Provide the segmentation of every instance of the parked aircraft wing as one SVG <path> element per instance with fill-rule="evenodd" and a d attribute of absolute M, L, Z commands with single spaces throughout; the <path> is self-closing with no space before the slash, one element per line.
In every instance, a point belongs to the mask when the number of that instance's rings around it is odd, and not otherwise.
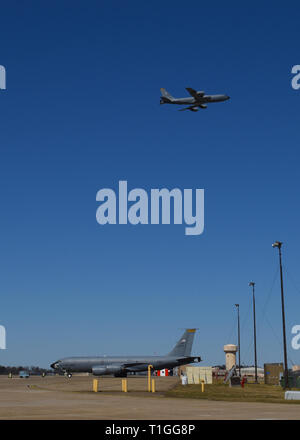
<path fill-rule="evenodd" d="M 198 363 L 202 361 L 202 358 L 199 356 L 191 357 L 190 355 L 189 357 L 185 357 L 186 362 L 189 363 Z M 177 361 L 181 361 L 183 359 L 179 357 L 178 359 L 177 357 Z"/>
<path fill-rule="evenodd" d="M 188 86 L 186 89 L 190 95 L 196 99 L 197 100 L 199 98 L 203 97 L 205 93 L 204 91 L 200 91 L 200 92 L 197 91 L 192 88 L 188 88 Z"/>
<path fill-rule="evenodd" d="M 137 366 L 145 365 L 145 362 L 126 362 L 124 363 L 123 364 L 124 368 L 130 367 Z"/>

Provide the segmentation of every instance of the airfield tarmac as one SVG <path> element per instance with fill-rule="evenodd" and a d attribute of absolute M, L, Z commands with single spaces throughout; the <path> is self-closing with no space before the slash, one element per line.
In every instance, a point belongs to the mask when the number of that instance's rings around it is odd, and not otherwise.
<path fill-rule="evenodd" d="M 121 379 L 106 377 L 99 380 L 101 392 L 97 393 L 92 392 L 92 385 L 93 377 L 74 376 L 70 379 L 61 376 L 37 377 L 31 377 L 27 379 L 14 378 L 10 379 L 5 376 L 0 376 L 0 419 L 22 419 L 83 420 L 93 419 L 116 420 L 137 420 L 141 419 L 152 420 L 186 420 L 201 419 L 205 420 L 224 419 L 248 419 L 272 420 L 279 419 L 300 419 L 300 405 L 290 404 L 211 401 L 182 398 L 166 398 L 163 393 L 178 383 L 178 377 L 156 377 L 156 384 L 157 394 L 146 393 L 147 377 L 128 377 L 128 394 L 121 393 Z"/>

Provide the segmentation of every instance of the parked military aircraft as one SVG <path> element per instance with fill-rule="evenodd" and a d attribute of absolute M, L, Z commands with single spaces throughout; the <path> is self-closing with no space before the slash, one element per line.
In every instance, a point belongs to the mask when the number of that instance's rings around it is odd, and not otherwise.
<path fill-rule="evenodd" d="M 167 354 L 163 356 L 120 356 L 74 357 L 64 358 L 53 363 L 50 367 L 59 372 L 64 373 L 71 377 L 73 372 L 87 372 L 97 376 L 112 374 L 116 377 L 126 377 L 127 373 L 131 373 L 146 371 L 151 364 L 155 370 L 173 367 L 201 361 L 201 357 L 191 357 L 192 346 L 196 329 L 186 329 L 182 336 L 173 349 Z"/>
<path fill-rule="evenodd" d="M 162 95 L 160 99 L 160 104 L 164 104 L 169 103 L 167 104 L 189 105 L 189 106 L 180 110 L 180 111 L 189 110 L 195 112 L 197 112 L 199 108 L 203 109 L 207 108 L 207 103 L 218 102 L 223 102 L 231 98 L 227 95 L 222 94 L 216 95 L 208 95 L 203 91 L 197 91 L 191 88 L 185 88 L 191 96 L 186 98 L 175 98 L 171 95 L 163 88 L 160 89 Z"/>

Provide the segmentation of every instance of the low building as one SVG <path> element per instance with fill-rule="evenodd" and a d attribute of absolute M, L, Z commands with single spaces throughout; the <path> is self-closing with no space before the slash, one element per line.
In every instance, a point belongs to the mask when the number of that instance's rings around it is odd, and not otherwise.
<path fill-rule="evenodd" d="M 188 380 L 188 384 L 200 384 L 203 380 L 205 384 L 212 384 L 212 367 L 208 367 L 200 366 L 202 367 L 192 366 L 186 366 L 186 370 L 185 368 L 187 378 Z"/>
<path fill-rule="evenodd" d="M 280 381 L 280 378 L 284 370 L 283 367 L 283 363 L 267 363 L 265 364 L 264 365 L 264 370 L 265 384 L 275 385 L 279 385 Z"/>
<path fill-rule="evenodd" d="M 241 367 L 241 376 L 251 377 L 255 377 L 255 367 Z M 264 378 L 264 369 L 259 367 L 257 367 L 257 374 L 258 378 Z M 238 368 L 237 366 L 237 371 L 239 371 Z"/>

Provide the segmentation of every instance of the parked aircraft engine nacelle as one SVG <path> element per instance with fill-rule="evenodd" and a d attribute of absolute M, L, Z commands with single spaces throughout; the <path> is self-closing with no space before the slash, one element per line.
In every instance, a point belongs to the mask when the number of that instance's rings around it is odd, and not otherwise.
<path fill-rule="evenodd" d="M 119 366 L 113 365 L 108 365 L 106 366 L 96 366 L 92 368 L 92 371 L 93 375 L 97 376 L 113 374 L 114 375 L 122 375 L 124 372 L 123 368 Z"/>

